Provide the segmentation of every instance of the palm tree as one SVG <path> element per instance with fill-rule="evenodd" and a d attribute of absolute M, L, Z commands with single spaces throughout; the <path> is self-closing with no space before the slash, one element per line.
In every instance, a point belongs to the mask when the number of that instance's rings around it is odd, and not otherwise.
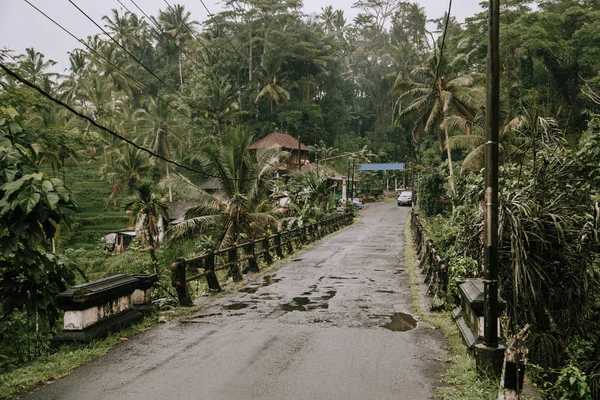
<path fill-rule="evenodd" d="M 321 24 L 326 34 L 330 34 L 334 29 L 335 25 L 335 21 L 336 15 L 331 5 L 321 9 L 322 13 L 317 16 L 322 21 Z"/>
<path fill-rule="evenodd" d="M 533 115 L 524 107 L 519 114 L 507 123 L 500 131 L 500 145 L 499 149 L 505 160 L 511 161 L 512 157 L 524 154 L 527 150 L 527 145 L 534 150 L 538 143 L 549 149 L 562 142 L 562 134 L 554 118 Z M 473 121 L 469 121 L 460 116 L 449 116 L 443 123 L 446 129 L 452 129 L 463 132 L 467 131 L 470 134 L 462 134 L 450 137 L 448 143 L 451 150 L 460 149 L 468 150 L 469 152 L 463 161 L 461 172 L 479 171 L 484 165 L 485 145 L 484 114 L 479 112 Z"/>
<path fill-rule="evenodd" d="M 288 91 L 282 87 L 277 84 L 277 77 L 273 75 L 267 83 L 263 87 L 256 97 L 255 102 L 256 104 L 261 98 L 265 98 L 269 105 L 271 114 L 273 114 L 273 104 L 278 105 L 280 100 L 286 101 L 290 101 L 290 95 Z"/>
<path fill-rule="evenodd" d="M 131 211 L 133 220 L 142 227 L 140 231 L 143 243 L 148 245 L 153 265 L 153 273 L 159 274 L 158 265 L 158 260 L 155 252 L 160 244 L 158 240 L 159 236 L 159 219 L 168 220 L 168 209 L 164 200 L 154 186 L 152 182 L 146 181 L 142 181 L 136 188 L 133 195 L 129 196 L 125 202 L 124 209 Z"/>
<path fill-rule="evenodd" d="M 203 80 L 206 92 L 203 102 L 204 113 L 205 117 L 215 125 L 218 135 L 220 136 L 224 127 L 226 127 L 227 123 L 239 116 L 247 112 L 242 110 L 239 103 L 236 98 L 239 94 L 235 90 L 233 85 L 228 81 L 227 77 L 222 75 L 218 76 L 208 71 Z"/>
<path fill-rule="evenodd" d="M 122 191 L 123 187 L 127 187 L 127 193 L 129 196 L 133 195 L 136 187 L 142 179 L 143 174 L 149 170 L 150 166 L 148 158 L 145 152 L 132 146 L 127 146 L 127 148 L 121 152 L 117 151 L 114 153 L 119 153 L 117 158 L 110 164 L 105 164 L 101 170 L 102 175 L 113 185 L 113 189 L 107 200 L 107 204 L 110 200 L 116 201 L 116 196 Z"/>
<path fill-rule="evenodd" d="M 409 75 L 413 78 L 407 81 L 399 78 L 394 87 L 395 91 L 400 92 L 400 99 L 407 97 L 412 98 L 411 103 L 401 111 L 399 118 L 413 112 L 420 112 L 413 129 L 413 138 L 417 138 L 420 133 L 437 128 L 440 150 L 446 147 L 450 176 L 449 182 L 451 191 L 455 197 L 453 165 L 449 143 L 448 125 L 441 123 L 451 115 L 458 115 L 472 121 L 475 115 L 475 109 L 474 104 L 483 104 L 477 97 L 480 92 L 472 89 L 479 75 L 471 74 L 462 74 L 461 66 L 468 65 L 469 56 L 473 51 L 468 54 L 458 54 L 449 62 L 445 61 L 442 53 L 436 52 L 427 63 L 414 69 Z M 465 44 L 458 45 L 459 49 Z"/>
<path fill-rule="evenodd" d="M 172 7 L 169 6 L 169 10 L 163 11 L 159 11 L 159 15 L 157 19 L 153 17 L 155 24 L 162 28 L 154 33 L 158 37 L 162 36 L 163 32 L 171 37 L 175 42 L 176 49 L 167 44 L 167 55 L 174 57 L 180 47 L 184 47 L 186 43 L 194 37 L 193 29 L 199 22 L 191 20 L 191 13 L 185 9 L 183 5 L 177 4 Z M 180 84 L 183 84 L 182 53 L 180 52 L 178 56 L 179 72 L 179 76 Z"/>
<path fill-rule="evenodd" d="M 174 112 L 165 101 L 151 97 L 146 100 L 145 107 L 137 111 L 133 114 L 133 120 L 137 130 L 146 140 L 150 142 L 150 149 L 161 156 L 169 159 L 173 158 L 172 153 L 182 154 L 185 141 L 188 130 L 188 125 L 183 122 L 178 114 Z M 189 113 L 187 106 L 182 104 L 177 104 L 177 109 L 181 111 L 185 114 Z M 162 164 L 165 169 L 167 177 L 169 176 L 169 165 L 162 160 Z M 172 201 L 172 194 L 169 190 L 169 201 Z M 177 100 L 173 100 L 170 104 L 173 107 Z"/>
<path fill-rule="evenodd" d="M 22 55 L 17 56 L 16 59 L 19 63 L 19 67 L 26 77 L 34 83 L 41 83 L 45 77 L 53 77 L 58 75 L 55 73 L 50 73 L 46 72 L 48 68 L 50 68 L 56 64 L 56 62 L 52 60 L 44 61 L 45 57 L 43 53 L 38 52 L 33 48 L 26 48 L 26 53 Z"/>
<path fill-rule="evenodd" d="M 248 147 L 253 141 L 253 135 L 245 127 L 228 127 L 221 138 L 216 137 L 200 150 L 199 161 L 204 172 L 210 175 L 219 188 L 215 193 L 209 194 L 183 176 L 177 175 L 163 181 L 163 186 L 170 187 L 185 199 L 199 204 L 186 212 L 186 220 L 172 228 L 170 235 L 173 240 L 194 236 L 212 229 L 220 230 L 219 247 L 224 248 L 246 238 L 253 237 L 261 229 L 268 226 L 276 227 L 278 212 L 271 204 L 269 196 L 277 171 L 275 165 L 285 157 L 286 153 L 277 148 L 264 149 L 253 155 Z M 233 272 L 234 279 L 241 280 L 241 264 Z"/>
<path fill-rule="evenodd" d="M 112 32 L 115 40 L 128 50 L 130 51 L 134 48 L 142 45 L 142 30 L 145 26 L 145 22 L 139 19 L 136 15 L 126 11 L 123 16 L 120 16 L 118 10 L 112 8 L 112 18 L 108 16 L 103 16 L 102 19 L 106 22 L 105 25 L 108 31 Z"/>

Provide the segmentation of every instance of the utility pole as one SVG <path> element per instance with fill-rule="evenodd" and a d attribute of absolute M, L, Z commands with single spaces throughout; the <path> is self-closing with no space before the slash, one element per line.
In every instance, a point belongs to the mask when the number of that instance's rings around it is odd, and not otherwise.
<path fill-rule="evenodd" d="M 489 0 L 489 29 L 487 63 L 486 96 L 485 157 L 485 195 L 484 244 L 485 248 L 484 257 L 484 344 L 476 349 L 479 371 L 489 375 L 498 375 L 501 371 L 504 348 L 498 344 L 498 202 L 498 176 L 499 158 L 498 154 L 499 126 L 500 59 L 499 54 L 499 28 L 500 0 Z"/>

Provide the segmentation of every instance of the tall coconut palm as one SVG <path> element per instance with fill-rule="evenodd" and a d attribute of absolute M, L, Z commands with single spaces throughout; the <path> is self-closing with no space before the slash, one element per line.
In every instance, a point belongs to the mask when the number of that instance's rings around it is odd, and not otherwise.
<path fill-rule="evenodd" d="M 54 77 L 58 74 L 48 72 L 46 71 L 57 63 L 52 60 L 45 61 L 45 55 L 32 48 L 26 48 L 25 54 L 20 55 L 15 58 L 19 61 L 19 67 L 28 79 L 35 83 L 41 83 L 45 77 Z"/>
<path fill-rule="evenodd" d="M 479 76 L 474 74 L 464 74 L 462 66 L 468 65 L 469 54 L 457 54 L 452 60 L 448 61 L 449 54 L 442 54 L 440 49 L 429 59 L 427 63 L 414 69 L 410 73 L 411 79 L 406 80 L 399 79 L 393 88 L 400 93 L 400 100 L 406 97 L 411 98 L 410 104 L 401 111 L 399 118 L 413 112 L 419 113 L 413 129 L 413 138 L 418 137 L 420 133 L 436 129 L 441 151 L 446 147 L 450 176 L 449 182 L 451 191 L 455 196 L 454 181 L 454 176 L 450 146 L 448 145 L 449 139 L 448 126 L 443 124 L 444 119 L 452 115 L 458 115 L 470 120 L 474 119 L 477 104 L 482 104 L 481 92 L 473 88 Z M 463 44 L 459 44 L 460 49 Z"/>
<path fill-rule="evenodd" d="M 143 174 L 149 170 L 150 164 L 146 153 L 132 146 L 127 146 L 124 150 L 115 152 L 119 154 L 111 164 L 105 164 L 101 170 L 101 174 L 113 185 L 113 189 L 106 202 L 115 201 L 118 194 L 126 187 L 128 196 L 133 195 L 136 187 L 143 178 Z"/>
<path fill-rule="evenodd" d="M 144 139 L 150 143 L 150 149 L 161 156 L 169 159 L 173 158 L 173 153 L 178 154 L 182 154 L 184 145 L 188 131 L 188 125 L 181 120 L 179 113 L 175 113 L 165 101 L 153 98 L 148 98 L 145 103 L 145 107 L 137 111 L 133 114 L 133 120 L 137 130 Z M 190 113 L 186 105 L 178 104 L 177 108 L 185 114 Z M 165 170 L 167 177 L 169 176 L 169 165 L 165 162 L 161 162 Z M 169 201 L 172 201 L 172 193 L 169 191 Z M 174 99 L 170 104 L 173 106 L 176 102 Z"/>
<path fill-rule="evenodd" d="M 142 42 L 141 36 L 141 31 L 145 24 L 143 21 L 141 24 L 139 19 L 136 15 L 126 11 L 123 15 L 119 15 L 118 9 L 111 9 L 112 17 L 106 16 L 101 17 L 105 22 L 105 26 L 109 32 L 112 32 L 114 39 L 129 51 L 136 47 L 141 46 Z"/>
<path fill-rule="evenodd" d="M 217 133 L 220 136 L 226 124 L 239 116 L 246 113 L 241 107 L 237 99 L 239 93 L 235 91 L 234 86 L 228 81 L 227 77 L 222 75 L 218 76 L 210 72 L 206 72 L 203 82 L 205 90 L 205 95 L 202 101 L 202 107 L 204 110 L 204 116 L 215 125 Z"/>
<path fill-rule="evenodd" d="M 136 188 L 133 195 L 129 196 L 126 200 L 124 206 L 125 210 L 131 211 L 133 221 L 141 226 L 141 230 L 142 242 L 148 246 L 153 266 L 153 272 L 159 275 L 158 260 L 155 252 L 160 244 L 158 240 L 159 232 L 160 219 L 168 220 L 168 208 L 162 196 L 157 190 L 152 182 L 146 181 L 142 181 Z"/>
<path fill-rule="evenodd" d="M 256 97 L 255 102 L 256 104 L 261 98 L 265 98 L 269 105 L 271 114 L 273 114 L 273 109 L 274 105 L 278 105 L 280 101 L 290 101 L 290 93 L 285 89 L 277 84 L 277 78 L 274 74 L 265 84 Z"/>
<path fill-rule="evenodd" d="M 177 175 L 162 182 L 164 186 L 170 187 L 184 199 L 198 203 L 199 205 L 188 210 L 185 221 L 171 229 L 171 239 L 177 239 L 192 236 L 215 229 L 220 231 L 219 246 L 223 248 L 246 238 L 251 238 L 267 226 L 275 227 L 277 223 L 277 211 L 271 204 L 269 196 L 277 172 L 276 165 L 287 155 L 278 148 L 261 149 L 254 154 L 247 148 L 253 141 L 253 134 L 244 127 L 228 127 L 221 138 L 215 138 L 200 150 L 198 159 L 204 172 L 212 176 L 219 189 L 214 193 L 208 193 L 184 177 Z M 241 280 L 241 267 L 239 264 L 233 272 L 234 279 Z"/>

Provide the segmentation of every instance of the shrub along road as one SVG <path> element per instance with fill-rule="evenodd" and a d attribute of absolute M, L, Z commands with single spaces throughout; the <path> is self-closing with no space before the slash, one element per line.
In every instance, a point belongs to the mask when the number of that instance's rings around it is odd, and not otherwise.
<path fill-rule="evenodd" d="M 446 345 L 440 332 L 425 324 L 414 320 L 410 314 L 412 301 L 408 274 L 403 265 L 403 231 L 409 209 L 390 203 L 367 204 L 361 212 L 363 218 L 360 222 L 287 259 L 278 270 L 236 292 L 215 299 L 200 312 L 174 320 L 117 345 L 106 356 L 77 369 L 74 373 L 33 393 L 29 399 L 257 399 L 432 399 L 435 395 L 435 387 L 440 384 Z"/>

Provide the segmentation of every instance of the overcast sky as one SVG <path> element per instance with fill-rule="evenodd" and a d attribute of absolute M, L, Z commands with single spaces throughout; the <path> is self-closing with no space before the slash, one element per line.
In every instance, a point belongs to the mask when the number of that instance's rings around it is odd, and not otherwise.
<path fill-rule="evenodd" d="M 68 52 L 78 45 L 77 41 L 57 27 L 22 0 L 0 0 L 0 48 L 7 48 L 15 50 L 17 54 L 24 53 L 25 48 L 32 47 L 59 63 L 58 70 L 63 71 L 68 65 Z M 28 0 L 78 37 L 83 38 L 101 32 L 66 0 Z M 110 13 L 111 8 L 123 9 L 117 0 L 73 0 L 77 5 L 102 26 L 101 17 Z M 351 7 L 355 0 L 304 0 L 304 9 L 306 13 L 318 13 L 324 5 L 330 4 L 336 9 L 343 9 L 349 23 L 359 11 Z M 459 0 L 453 2 L 452 14 L 460 21 L 481 11 L 480 0 Z M 447 8 L 447 0 L 416 0 L 426 11 L 429 19 L 442 17 Z M 194 20 L 203 21 L 207 19 L 207 13 L 199 0 L 171 0 L 169 4 L 182 3 L 190 11 Z M 168 7 L 164 0 L 139 0 L 135 2 L 149 15 L 156 15 L 159 9 L 167 9 Z M 221 10 L 218 0 L 204 0 L 211 13 Z M 129 0 L 120 1 L 132 11 L 137 10 Z"/>

